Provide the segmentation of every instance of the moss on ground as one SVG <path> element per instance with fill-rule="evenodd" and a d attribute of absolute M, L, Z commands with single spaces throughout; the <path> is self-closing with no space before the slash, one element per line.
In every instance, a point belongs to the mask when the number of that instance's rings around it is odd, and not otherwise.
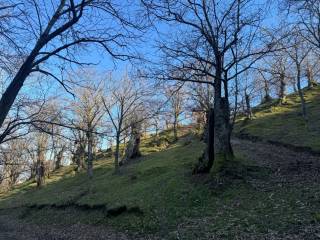
<path fill-rule="evenodd" d="M 235 178 L 227 184 L 217 182 L 216 176 L 211 175 L 197 176 L 191 176 L 192 167 L 199 156 L 204 146 L 198 139 L 188 136 L 170 145 L 164 150 L 157 147 L 151 148 L 149 139 L 143 141 L 143 157 L 122 169 L 121 174 L 113 175 L 113 160 L 109 158 L 95 162 L 94 177 L 91 181 L 87 178 L 85 172 L 76 174 L 72 171 L 72 167 L 65 167 L 51 175 L 52 176 L 41 189 L 36 189 L 34 183 L 28 182 L 16 187 L 12 192 L 0 194 L 0 210 L 11 214 L 30 222 L 41 224 L 72 224 L 76 223 L 99 224 L 111 226 L 122 231 L 135 232 L 142 234 L 155 234 L 167 239 L 209 239 L 212 235 L 225 239 L 234 239 L 239 233 L 262 234 L 272 231 L 279 232 L 285 232 L 298 226 L 305 226 L 316 223 L 318 219 L 320 190 L 317 184 L 288 186 L 272 185 L 271 189 L 267 190 L 254 187 L 244 178 Z M 95 209 L 84 211 L 71 207 L 58 209 L 51 207 L 46 207 L 39 209 L 26 207 L 34 205 L 46 205 L 63 206 L 70 204 L 93 206 L 104 205 L 109 209 L 125 205 L 129 208 L 139 208 L 143 214 L 128 211 L 116 217 L 107 216 L 104 211 Z M 264 169 L 255 168 L 257 177 L 267 177 Z M 237 158 L 243 164 L 249 163 Z"/>
<path fill-rule="evenodd" d="M 281 143 L 288 144 L 295 146 L 306 147 L 311 148 L 312 150 L 320 152 L 320 92 L 320 88 L 319 86 L 312 89 L 305 89 L 304 94 L 306 101 L 307 112 L 308 118 L 308 122 L 306 123 L 301 114 L 301 106 L 299 96 L 296 94 L 292 94 L 287 97 L 286 104 L 282 105 L 277 104 L 276 99 L 267 104 L 263 104 L 255 108 L 254 109 L 254 117 L 251 121 L 241 117 L 237 122 L 235 128 L 235 134 L 242 134 L 259 137 L 266 140 L 276 141 Z"/>

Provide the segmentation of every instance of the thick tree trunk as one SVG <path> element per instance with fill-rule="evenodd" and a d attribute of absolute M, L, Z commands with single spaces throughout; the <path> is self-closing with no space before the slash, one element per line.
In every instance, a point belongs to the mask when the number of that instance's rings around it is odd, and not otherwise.
<path fill-rule="evenodd" d="M 193 170 L 193 174 L 209 173 L 213 165 L 214 161 L 214 109 L 210 108 L 208 115 L 208 119 L 206 125 L 206 133 L 207 137 L 206 138 L 206 147 L 202 155 L 199 159 L 198 163 L 196 165 Z"/>
<path fill-rule="evenodd" d="M 38 188 L 42 186 L 44 184 L 45 178 L 44 180 L 45 176 L 45 171 L 44 160 L 42 155 L 44 154 L 42 153 L 41 152 L 39 156 L 38 154 L 37 166 L 36 167 L 36 180 L 37 186 Z"/>
<path fill-rule="evenodd" d="M 93 137 L 92 130 L 91 128 L 88 132 L 87 130 L 88 149 L 87 156 L 87 174 L 89 178 L 92 178 L 93 176 Z"/>
<path fill-rule="evenodd" d="M 209 172 L 212 167 L 214 172 L 216 173 L 220 172 L 229 160 L 233 160 L 233 152 L 231 144 L 231 137 L 230 139 L 232 129 L 230 121 L 230 113 L 228 97 L 227 77 L 225 74 L 224 87 L 225 97 L 221 97 L 222 87 L 222 68 L 216 68 L 216 74 L 214 82 L 214 109 L 210 111 L 209 115 L 208 134 L 208 141 L 206 150 L 203 154 L 198 163 L 194 169 L 193 173 L 204 173 Z M 216 64 L 219 66 L 219 63 Z"/>
<path fill-rule="evenodd" d="M 128 163 L 130 160 L 141 156 L 140 148 L 141 134 L 141 127 L 139 123 L 133 123 L 131 126 L 131 134 L 130 139 L 127 146 L 125 153 L 125 155 L 120 164 L 121 165 Z"/>
<path fill-rule="evenodd" d="M 36 175 L 36 173 L 37 163 L 33 161 L 33 162 L 30 169 L 30 175 L 29 180 L 34 179 L 35 179 Z"/>
<path fill-rule="evenodd" d="M 284 104 L 285 103 L 286 93 L 285 95 L 286 90 L 285 75 L 281 73 L 280 76 L 279 80 L 280 80 L 279 96 L 279 102 L 280 104 Z"/>
<path fill-rule="evenodd" d="M 56 170 L 60 169 L 61 167 L 61 162 L 62 160 L 65 147 L 66 146 L 63 146 L 56 156 L 55 169 Z"/>
<path fill-rule="evenodd" d="M 203 133 L 201 139 L 201 141 L 202 139 L 204 143 L 208 143 L 209 135 L 208 137 L 209 133 L 209 120 L 210 112 L 214 110 L 213 109 L 209 109 L 209 111 L 206 111 L 205 116 L 205 120 L 206 118 L 205 123 L 203 129 Z M 199 129 L 201 128 L 200 126 Z M 213 115 L 212 116 L 213 118 Z"/>
<path fill-rule="evenodd" d="M 37 141 L 37 153 L 36 172 L 36 177 L 37 187 L 41 187 L 44 184 L 45 180 L 45 167 L 44 163 L 46 158 L 46 153 L 48 136 L 44 133 L 39 133 Z"/>
<path fill-rule="evenodd" d="M 31 64 L 26 64 L 21 67 L 21 68 L 6 90 L 3 94 L 0 101 L 0 127 L 2 126 L 4 121 L 16 98 L 19 92 L 22 87 L 25 80 L 29 74 L 31 70 Z"/>
<path fill-rule="evenodd" d="M 306 72 L 308 83 L 308 88 L 310 88 L 310 89 L 316 86 L 317 86 L 317 84 L 315 80 L 314 79 L 313 72 L 310 66 L 307 66 Z"/>
<path fill-rule="evenodd" d="M 265 79 L 264 84 L 264 96 L 262 102 L 263 103 L 267 103 L 271 101 L 272 99 L 270 95 L 269 85 L 267 81 Z"/>
<path fill-rule="evenodd" d="M 119 171 L 119 161 L 120 149 L 119 151 L 120 143 L 120 133 L 117 133 L 116 139 L 116 143 L 115 158 L 114 164 L 115 168 L 115 173 L 118 173 Z"/>
<path fill-rule="evenodd" d="M 34 48 L 26 59 L 9 85 L 3 94 L 0 101 L 0 127 L 2 127 L 3 123 L 9 112 L 16 98 L 24 83 L 24 82 L 29 75 L 32 70 L 33 65 L 33 61 L 34 61 L 38 53 L 42 47 L 45 43 L 45 40 L 42 36 L 37 42 Z"/>
<path fill-rule="evenodd" d="M 37 186 L 38 188 L 42 186 L 44 184 L 45 172 L 44 164 L 43 162 L 39 162 L 37 165 L 37 171 L 36 178 Z"/>
<path fill-rule="evenodd" d="M 214 117 L 214 135 L 215 159 L 213 167 L 213 172 L 220 172 L 229 160 L 233 160 L 233 152 L 230 139 L 231 131 L 230 117 L 230 113 L 228 97 L 227 86 L 225 86 L 225 97 L 221 97 L 221 76 L 222 74 L 217 70 L 215 81 L 215 85 Z"/>

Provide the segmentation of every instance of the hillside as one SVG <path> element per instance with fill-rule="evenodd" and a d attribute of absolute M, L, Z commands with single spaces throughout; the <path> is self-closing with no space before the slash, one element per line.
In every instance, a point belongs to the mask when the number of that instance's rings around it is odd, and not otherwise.
<path fill-rule="evenodd" d="M 320 87 L 319 86 L 309 90 L 305 90 L 304 92 L 308 117 L 308 123 L 305 122 L 301 115 L 300 100 L 298 94 L 294 93 L 287 96 L 287 101 L 285 105 L 278 105 L 276 100 L 268 104 L 263 104 L 253 109 L 254 117 L 252 120 L 245 120 L 244 118 L 240 118 L 235 127 L 235 133 L 239 136 L 253 139 L 257 138 L 261 140 L 269 141 L 294 147 L 298 149 L 320 152 Z"/>
<path fill-rule="evenodd" d="M 320 233 L 320 216 L 319 159 L 307 153 L 297 153 L 286 148 L 264 143 L 255 143 L 244 140 L 234 140 L 233 143 L 238 160 L 246 167 L 239 170 L 242 174 L 233 173 L 231 178 L 225 179 L 210 175 L 192 176 L 191 170 L 204 145 L 191 133 L 185 133 L 177 143 L 156 147 L 153 138 L 144 139 L 142 149 L 144 157 L 123 168 L 120 175 L 113 175 L 112 159 L 104 158 L 95 162 L 94 177 L 90 182 L 85 173 L 75 174 L 72 167 L 65 167 L 51 175 L 44 187 L 38 190 L 31 181 L 16 187 L 12 192 L 0 194 L 0 239 L 19 239 L 23 233 L 24 239 L 35 239 L 40 236 L 44 239 L 236 239 L 299 239 L 315 239 Z M 171 133 L 163 133 L 169 140 Z"/>

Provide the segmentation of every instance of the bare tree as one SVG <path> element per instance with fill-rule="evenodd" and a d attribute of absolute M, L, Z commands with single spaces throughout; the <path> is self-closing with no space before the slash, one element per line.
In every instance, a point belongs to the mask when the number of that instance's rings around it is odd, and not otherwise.
<path fill-rule="evenodd" d="M 108 119 L 112 126 L 114 130 L 115 144 L 116 142 L 115 151 L 115 159 L 114 163 L 116 174 L 119 170 L 120 154 L 120 144 L 123 139 L 123 135 L 129 128 L 133 126 L 133 132 L 138 131 L 138 126 L 141 122 L 144 117 L 136 117 L 143 112 L 144 99 L 145 93 L 138 81 L 134 81 L 130 79 L 127 73 L 118 81 L 114 81 L 114 83 L 107 86 L 105 97 L 103 99 L 104 107 L 107 113 Z M 135 138 L 141 133 L 137 133 Z"/>
<path fill-rule="evenodd" d="M 128 55 L 121 53 L 118 51 L 127 47 L 130 39 L 130 44 L 136 36 L 135 30 L 140 28 L 132 22 L 131 14 L 125 12 L 125 1 L 116 3 L 112 1 L 98 0 L 58 0 L 50 1 L 42 0 L 38 1 L 30 0 L 25 1 L 9 1 L 13 2 L 10 15 L 15 16 L 6 23 L 5 28 L 11 30 L 6 33 L 2 32 L 3 44 L 7 50 L 9 60 L 6 63 L 11 66 L 10 79 L 5 91 L 2 95 L 0 101 L 0 127 L 2 126 L 17 96 L 25 82 L 31 73 L 47 75 L 57 81 L 69 92 L 68 85 L 60 75 L 50 66 L 49 61 L 61 61 L 63 65 L 68 64 L 82 64 L 76 57 L 77 53 L 84 47 L 91 43 L 96 44 L 101 47 L 114 58 L 128 59 Z M 5 6 L 1 6 L 0 13 L 9 8 Z"/>
<path fill-rule="evenodd" d="M 98 84 L 96 87 L 92 82 L 91 86 L 84 88 L 79 88 L 77 91 L 78 100 L 72 103 L 72 108 L 75 115 L 75 118 L 73 122 L 78 135 L 77 139 L 79 144 L 76 157 L 79 158 L 78 163 L 78 169 L 81 165 L 80 162 L 84 153 L 85 148 L 87 148 L 87 173 L 90 179 L 93 177 L 93 154 L 94 136 L 104 114 L 102 102 L 102 87 Z M 86 138 L 84 141 L 84 134 Z"/>
<path fill-rule="evenodd" d="M 285 9 L 291 15 L 289 20 L 294 22 L 292 23 L 298 25 L 303 38 L 319 50 L 320 46 L 320 0 L 285 0 L 281 3 L 284 3 Z"/>
<path fill-rule="evenodd" d="M 272 40 L 260 28 L 261 19 L 263 15 L 260 8 L 251 1 L 234 0 L 226 1 L 150 1 L 144 0 L 143 2 L 147 9 L 148 14 L 163 22 L 180 24 L 181 28 L 176 29 L 176 34 L 167 37 L 168 41 L 161 41 L 160 48 L 163 54 L 162 68 L 156 74 L 160 79 L 211 84 L 214 88 L 214 106 L 211 110 L 215 112 L 207 114 L 215 119 L 207 122 L 215 125 L 209 127 L 209 142 L 206 150 L 195 169 L 195 173 L 208 173 L 214 164 L 214 155 L 218 156 L 219 163 L 215 164 L 217 172 L 221 170 L 226 162 L 233 159 L 233 152 L 230 140 L 232 128 L 230 121 L 229 87 L 231 81 L 237 79 L 238 75 L 244 72 L 271 50 L 274 45 L 268 40 Z"/>
<path fill-rule="evenodd" d="M 38 132 L 37 134 L 36 132 L 36 139 L 37 143 L 36 147 L 37 151 L 36 172 L 36 177 L 37 187 L 41 187 L 44 184 L 45 180 L 45 166 L 46 156 L 48 144 L 48 136 L 46 133 L 42 132 Z"/>
<path fill-rule="evenodd" d="M 311 46 L 304 40 L 300 34 L 300 30 L 296 27 L 292 29 L 292 34 L 289 38 L 289 44 L 292 46 L 287 50 L 288 55 L 293 63 L 295 67 L 295 71 L 296 75 L 295 80 L 296 80 L 297 88 L 301 103 L 301 109 L 303 118 L 307 121 L 307 114 L 306 107 L 303 90 L 302 89 L 302 74 L 303 68 L 305 61 L 312 50 Z"/>
<path fill-rule="evenodd" d="M 9 189 L 19 182 L 20 179 L 22 179 L 22 174 L 27 174 L 28 168 L 29 158 L 26 149 L 29 143 L 24 139 L 15 139 L 7 142 L 5 147 L 1 148 L 0 155 L 1 160 L 0 163 L 1 173 L 2 177 L 1 178 L 0 185 L 5 189 Z"/>
<path fill-rule="evenodd" d="M 184 108 L 185 94 L 180 86 L 177 90 L 176 87 L 170 86 L 165 89 L 165 93 L 168 100 L 167 100 L 170 106 L 170 107 L 169 111 L 171 116 L 173 117 L 172 126 L 174 137 L 174 141 L 178 141 L 178 129 L 180 118 L 184 111 L 183 106 Z"/>

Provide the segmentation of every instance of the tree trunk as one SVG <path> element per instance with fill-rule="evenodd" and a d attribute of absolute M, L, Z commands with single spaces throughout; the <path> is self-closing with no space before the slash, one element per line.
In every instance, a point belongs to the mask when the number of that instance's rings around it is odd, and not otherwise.
<path fill-rule="evenodd" d="M 33 161 L 33 162 L 30 169 L 30 175 L 29 180 L 34 179 L 36 177 L 36 173 L 37 163 Z"/>
<path fill-rule="evenodd" d="M 214 109 L 210 107 L 208 115 L 208 119 L 206 123 L 206 133 L 207 137 L 206 138 L 206 148 L 203 153 L 193 170 L 193 174 L 209 173 L 213 165 L 214 161 Z"/>
<path fill-rule="evenodd" d="M 264 82 L 264 96 L 262 102 L 263 103 L 267 103 L 271 101 L 272 99 L 270 95 L 269 85 L 267 81 L 265 79 Z"/>
<path fill-rule="evenodd" d="M 205 121 L 203 132 L 201 139 L 201 141 L 202 139 L 204 143 L 208 143 L 209 135 L 209 118 L 211 111 L 212 111 L 214 110 L 210 108 L 209 111 L 206 111 L 205 116 L 206 120 Z M 213 115 L 212 116 L 213 118 Z"/>
<path fill-rule="evenodd" d="M 93 137 L 92 130 L 93 129 L 89 128 L 91 130 L 87 131 L 88 148 L 87 157 L 87 174 L 90 179 L 93 177 Z"/>
<path fill-rule="evenodd" d="M 177 120 L 178 122 L 177 117 L 175 114 L 174 119 L 173 126 L 174 140 L 175 141 L 179 140 L 178 139 L 177 128 Z"/>
<path fill-rule="evenodd" d="M 130 139 L 127 146 L 124 157 L 120 163 L 120 165 L 122 165 L 128 163 L 130 159 L 133 159 L 141 156 L 140 148 L 141 134 L 141 127 L 139 123 L 132 123 L 131 128 L 131 134 Z"/>
<path fill-rule="evenodd" d="M 36 180 L 37 186 L 38 188 L 42 186 L 44 184 L 45 178 L 44 180 L 45 176 L 45 169 L 43 160 L 42 153 L 39 153 L 42 155 L 38 155 L 38 157 L 36 169 Z"/>
<path fill-rule="evenodd" d="M 214 108 L 214 135 L 215 159 L 213 167 L 213 172 L 220 172 L 225 165 L 228 160 L 233 160 L 233 151 L 231 145 L 230 137 L 231 133 L 230 114 L 229 104 L 228 97 L 227 86 L 225 86 L 225 97 L 221 97 L 221 82 L 222 84 L 221 77 L 221 72 L 217 70 L 214 85 L 215 83 Z"/>
<path fill-rule="evenodd" d="M 282 73 L 281 73 L 279 78 L 280 82 L 279 95 L 279 102 L 280 104 L 284 104 L 285 103 L 286 93 L 285 95 L 286 90 L 285 75 Z"/>
<path fill-rule="evenodd" d="M 307 66 L 306 72 L 308 83 L 308 88 L 310 88 L 310 89 L 316 86 L 317 86 L 317 84 L 315 80 L 314 79 L 313 72 L 310 66 Z"/>
<path fill-rule="evenodd" d="M 2 127 L 3 123 L 9 112 L 16 98 L 24 83 L 24 82 L 29 75 L 31 71 L 33 66 L 33 62 L 37 55 L 40 50 L 45 43 L 44 39 L 40 38 L 37 42 L 34 48 L 24 62 L 11 82 L 3 94 L 0 101 L 0 127 Z"/>
<path fill-rule="evenodd" d="M 62 160 L 65 147 L 66 146 L 63 146 L 56 156 L 55 169 L 56 170 L 60 169 L 61 167 L 61 162 Z"/>
<path fill-rule="evenodd" d="M 41 187 L 44 183 L 45 179 L 45 167 L 44 163 L 46 158 L 46 153 L 48 136 L 44 133 L 38 133 L 37 146 L 37 153 L 36 172 L 36 177 L 37 187 Z"/>
<path fill-rule="evenodd" d="M 246 114 L 248 119 L 252 119 L 252 111 L 250 101 L 250 96 L 246 93 L 248 92 L 245 92 L 245 96 L 246 108 Z"/>
<path fill-rule="evenodd" d="M 307 121 L 307 115 L 305 101 L 302 89 L 301 88 L 301 71 L 300 66 L 297 66 L 297 86 L 298 92 L 301 102 L 301 106 L 302 114 L 303 118 Z"/>
<path fill-rule="evenodd" d="M 114 164 L 115 166 L 115 173 L 118 173 L 119 171 L 119 149 L 120 145 L 119 147 L 120 143 L 120 134 L 118 131 L 116 138 L 116 143 L 115 158 Z"/>

